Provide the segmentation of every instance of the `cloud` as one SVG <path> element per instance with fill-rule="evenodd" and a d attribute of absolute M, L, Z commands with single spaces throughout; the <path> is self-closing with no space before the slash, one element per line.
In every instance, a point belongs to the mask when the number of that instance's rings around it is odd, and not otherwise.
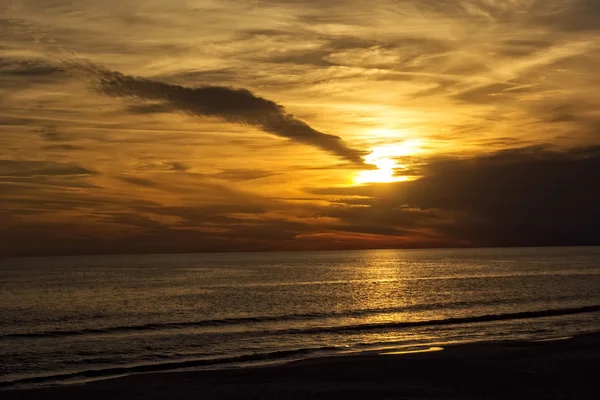
<path fill-rule="evenodd" d="M 158 186 L 158 184 L 157 183 L 147 179 L 129 176 L 120 176 L 116 178 L 124 182 L 138 186 L 147 187 L 151 187 L 153 188 Z"/>
<path fill-rule="evenodd" d="M 42 147 L 47 150 L 82 150 L 86 149 L 82 146 L 73 145 L 67 144 L 61 144 L 57 145 L 53 145 L 47 146 Z"/>
<path fill-rule="evenodd" d="M 597 107 L 593 104 L 584 104 L 580 103 L 574 104 L 553 101 L 555 103 L 543 104 L 531 111 L 538 118 L 541 123 L 562 124 L 565 134 L 572 132 L 581 132 L 593 137 L 598 137 L 600 134 L 600 117 L 596 112 Z"/>
<path fill-rule="evenodd" d="M 72 140 L 71 136 L 66 135 L 58 130 L 55 126 L 48 126 L 40 129 L 38 132 L 43 139 L 52 142 L 63 142 Z"/>
<path fill-rule="evenodd" d="M 78 165 L 47 161 L 6 160 L 0 160 L 0 177 L 19 178 L 30 178 L 44 176 L 80 176 L 97 175 L 97 172 L 84 168 Z"/>
<path fill-rule="evenodd" d="M 304 225 L 291 223 L 284 220 L 261 220 L 245 225 L 239 225 L 230 230 L 195 229 L 171 227 L 136 214 L 114 213 L 107 215 L 102 223 L 88 224 L 77 221 L 67 223 L 51 222 L 35 222 L 23 223 L 7 228 L 0 226 L 0 253 L 6 256 L 15 255 L 57 255 L 123 253 L 127 254 L 144 253 L 218 252 L 272 250 L 280 248 L 293 240 L 301 232 L 309 232 Z M 115 234 L 115 226 L 125 226 L 130 224 L 136 227 L 136 231 L 123 234 Z"/>
<path fill-rule="evenodd" d="M 55 84 L 58 82 L 63 81 L 66 76 L 64 69 L 41 59 L 15 58 L 0 58 L 0 83 L 5 90 L 16 91 L 33 87 L 42 84 Z"/>
<path fill-rule="evenodd" d="M 176 171 L 181 172 L 186 171 L 190 169 L 190 167 L 180 162 L 167 162 L 163 164 L 167 167 L 168 171 Z"/>
<path fill-rule="evenodd" d="M 158 171 L 167 172 L 184 172 L 190 170 L 190 166 L 187 165 L 181 162 L 173 161 L 164 161 L 162 162 L 152 162 L 144 165 L 138 168 L 140 170 Z"/>
<path fill-rule="evenodd" d="M 38 215 L 25 222 L 20 222 L 7 229 L 0 225 L 0 254 L 7 255 L 57 254 L 179 252 L 270 250 L 280 248 L 300 234 L 313 232 L 306 224 L 258 215 L 265 211 L 260 207 L 251 205 L 216 205 L 189 207 L 169 207 L 154 205 L 131 205 L 133 211 L 119 211 L 112 209 L 95 212 L 93 220 L 86 216 L 67 222 L 46 221 Z M 175 217 L 181 221 L 176 224 L 160 222 L 160 216 Z M 232 214 L 240 215 L 245 214 L 243 219 Z"/>
<path fill-rule="evenodd" d="M 0 41 L 0 160 L 0 230 L 9 223 L 22 225 L 0 237 L 0 245 L 9 251 L 21 245 L 22 253 L 54 249 L 64 252 L 243 250 L 414 246 L 575 244 L 598 243 L 598 194 L 592 171 L 598 171 L 597 149 L 558 151 L 557 148 L 598 143 L 600 131 L 599 103 L 592 88 L 598 87 L 600 1 L 594 0 L 381 0 L 376 7 L 365 1 L 291 1 L 249 2 L 240 13 L 233 0 L 221 0 L 216 6 L 180 5 L 189 12 L 171 13 L 168 5 L 124 2 L 121 8 L 101 9 L 76 2 L 28 1 L 11 10 L 11 20 L 0 18 L 3 35 Z M 318 190 L 303 195 L 302 188 L 348 183 L 362 162 L 362 151 L 411 139 L 423 141 L 422 154 L 396 160 L 405 167 L 395 173 L 422 177 L 418 181 Z M 322 149 L 338 157 L 314 163 L 314 151 L 286 154 L 291 141 Z M 556 148 L 536 147 L 498 152 L 502 148 L 520 147 L 551 142 Z M 76 57 L 76 53 L 108 66 L 109 70 Z M 243 134 L 260 129 L 274 136 Z M 186 113 L 193 118 L 175 118 L 169 113 Z M 89 82 L 100 93 L 89 93 Z M 223 121 L 243 125 L 223 127 Z M 156 204 L 133 204 L 152 199 Z M 49 237 L 58 230 L 62 238 Z"/>
<path fill-rule="evenodd" d="M 372 185 L 363 187 L 322 189 L 311 192 L 325 195 L 349 195 L 347 204 L 337 198 L 322 215 L 336 218 L 351 229 L 367 225 L 385 232 L 382 227 L 397 229 L 426 229 L 445 239 L 447 245 L 467 244 L 476 246 L 595 245 L 600 244 L 600 207 L 600 189 L 596 183 L 600 164 L 600 146 L 558 151 L 539 146 L 527 148 L 501 151 L 490 155 L 465 159 L 457 158 L 440 158 L 432 160 L 421 171 L 424 177 L 416 181 L 385 185 Z M 361 196 L 360 206 L 356 206 L 356 196 Z"/>
<path fill-rule="evenodd" d="M 168 104 L 160 103 L 142 103 L 128 106 L 127 109 L 128 112 L 136 114 L 149 114 L 166 113 L 170 113 L 176 110 Z"/>
<path fill-rule="evenodd" d="M 79 253 L 173 251 L 222 251 L 391 247 L 462 246 L 483 246 L 600 244 L 598 229 L 600 222 L 600 189 L 596 186 L 597 172 L 600 168 L 600 147 L 587 147 L 561 151 L 539 146 L 505 151 L 468 158 L 444 157 L 431 159 L 419 166 L 423 178 L 409 182 L 311 190 L 323 197 L 335 196 L 328 208 L 314 202 L 303 206 L 251 196 L 247 197 L 224 187 L 218 196 L 219 202 L 180 206 L 171 205 L 123 203 L 119 211 L 111 199 L 78 197 L 66 193 L 55 199 L 36 198 L 23 202 L 20 195 L 11 203 L 3 203 L 14 210 L 11 215 L 35 212 L 41 215 L 15 225 L 8 235 L 0 233 L 0 250 L 8 254 L 41 253 Z M 43 212 L 77 211 L 83 207 L 95 209 L 92 215 L 78 219 L 78 225 L 71 225 L 58 236 L 43 241 L 34 250 L 19 243 L 26 238 L 32 240 L 65 225 L 50 221 L 43 222 Z M 315 211 L 311 218 L 282 219 L 277 211 L 290 215 Z M 156 186 L 150 181 L 126 176 L 119 179 L 142 186 Z M 204 186 L 198 193 L 215 192 L 219 187 Z M 29 194 L 40 187 L 30 187 Z"/>
<path fill-rule="evenodd" d="M 84 180 L 77 176 L 50 177 L 46 176 L 40 176 L 28 179 L 5 177 L 0 177 L 0 192 L 3 196 L 1 207 L 7 213 L 21 214 L 34 204 L 39 213 L 51 211 L 63 211 L 69 209 L 69 203 L 56 201 L 55 196 L 69 198 L 71 203 L 77 203 L 72 192 L 81 189 L 100 189 L 102 188 Z M 40 197 L 40 192 L 44 192 L 44 196 Z"/>
<path fill-rule="evenodd" d="M 544 16 L 539 20 L 543 23 L 567 32 L 596 31 L 600 31 L 600 3 L 596 0 L 573 0 L 565 4 L 558 3 L 559 8 L 553 13 Z"/>
<path fill-rule="evenodd" d="M 262 170 L 240 169 L 228 169 L 214 175 L 214 177 L 227 180 L 236 181 L 241 181 L 254 180 L 268 177 L 279 174 L 277 172 L 267 171 Z"/>
<path fill-rule="evenodd" d="M 340 137 L 320 132 L 287 112 L 284 107 L 270 100 L 257 96 L 248 90 L 219 86 L 208 86 L 193 88 L 160 82 L 148 79 L 121 74 L 90 63 L 77 60 L 69 60 L 70 64 L 93 74 L 98 79 L 98 88 L 101 92 L 111 96 L 129 98 L 138 100 L 162 103 L 161 105 L 152 104 L 151 108 L 158 107 L 162 110 L 166 107 L 193 115 L 216 117 L 229 122 L 257 127 L 266 132 L 304 144 L 319 148 L 353 163 L 364 166 L 363 156 L 365 152 L 348 147 Z"/>
<path fill-rule="evenodd" d="M 38 59 L 22 59 L 16 60 L 12 59 L 0 58 L 0 75 L 12 76 L 29 78 L 42 77 L 55 77 L 65 72 L 60 68 Z"/>

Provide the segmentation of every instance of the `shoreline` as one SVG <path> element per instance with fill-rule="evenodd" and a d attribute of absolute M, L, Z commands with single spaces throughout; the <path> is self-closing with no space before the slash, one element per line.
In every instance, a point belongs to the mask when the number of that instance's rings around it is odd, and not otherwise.
<path fill-rule="evenodd" d="M 434 398 L 457 399 L 483 398 L 572 399 L 594 398 L 597 393 L 596 373 L 600 360 L 600 332 L 569 337 L 562 337 L 541 341 L 479 342 L 446 346 L 443 350 L 405 352 L 383 351 L 310 358 L 271 366 L 259 366 L 229 369 L 214 369 L 194 371 L 171 371 L 142 373 L 67 385 L 28 389 L 6 388 L 1 393 L 3 400 L 59 398 L 65 400 L 84 398 L 88 400 L 109 398 L 114 399 L 187 399 L 191 397 L 206 399 L 250 399 L 254 398 L 327 399 L 399 398 L 428 399 Z"/>

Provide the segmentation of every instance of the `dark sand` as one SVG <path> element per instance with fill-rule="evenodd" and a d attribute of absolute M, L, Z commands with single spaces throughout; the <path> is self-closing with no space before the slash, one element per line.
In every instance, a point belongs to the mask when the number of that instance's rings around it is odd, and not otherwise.
<path fill-rule="evenodd" d="M 233 370 L 141 374 L 120 378 L 77 385 L 30 390 L 12 390 L 0 392 L 0 398 L 4 400 L 21 399 L 82 399 L 87 400 L 102 399 L 385 399 L 600 399 L 600 334 L 580 336 L 572 339 L 546 342 L 509 342 L 453 346 L 437 352 L 390 355 L 365 355 L 325 358 L 301 361 L 279 366 Z"/>

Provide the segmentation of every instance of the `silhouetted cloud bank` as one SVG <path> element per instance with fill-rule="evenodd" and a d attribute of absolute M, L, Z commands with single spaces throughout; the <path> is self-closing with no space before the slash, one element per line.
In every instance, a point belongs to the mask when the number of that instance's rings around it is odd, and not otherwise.
<path fill-rule="evenodd" d="M 600 244 L 600 188 L 596 183 L 600 169 L 600 147 L 595 146 L 564 151 L 556 151 L 541 147 L 534 147 L 502 151 L 489 155 L 463 159 L 453 158 L 436 158 L 423 168 L 424 177 L 416 181 L 385 185 L 315 190 L 317 194 L 364 197 L 344 197 L 336 201 L 324 215 L 342 221 L 338 229 L 370 231 L 394 236 L 403 230 L 425 230 L 444 238 L 449 243 L 479 246 L 591 245 Z"/>

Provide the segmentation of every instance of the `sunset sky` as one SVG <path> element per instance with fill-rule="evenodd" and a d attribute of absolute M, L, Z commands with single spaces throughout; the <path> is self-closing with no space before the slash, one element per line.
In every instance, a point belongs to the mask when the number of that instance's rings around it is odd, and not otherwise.
<path fill-rule="evenodd" d="M 0 0 L 0 255 L 344 249 L 467 246 L 574 245 L 600 244 L 600 4 L 599 0 L 261 0 Z"/>

